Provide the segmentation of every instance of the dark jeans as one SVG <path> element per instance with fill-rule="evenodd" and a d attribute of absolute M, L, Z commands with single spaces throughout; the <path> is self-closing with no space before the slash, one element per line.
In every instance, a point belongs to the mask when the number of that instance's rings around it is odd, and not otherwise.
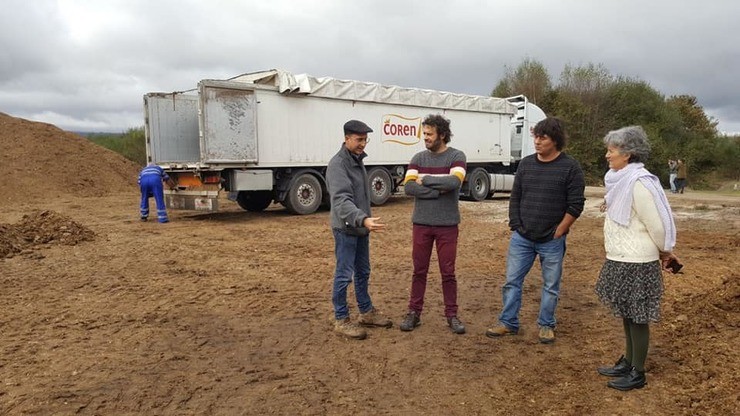
<path fill-rule="evenodd" d="M 445 316 L 449 318 L 457 315 L 457 284 L 455 273 L 456 252 L 458 237 L 458 226 L 427 226 L 414 224 L 412 237 L 413 241 L 412 252 L 413 265 L 414 269 L 413 273 L 409 309 L 416 312 L 420 315 L 423 309 L 424 297 L 431 256 L 432 248 L 436 241 L 437 254 L 442 282 L 442 289 L 445 306 Z"/>
<path fill-rule="evenodd" d="M 360 313 L 365 313 L 373 308 L 368 289 L 370 272 L 369 251 L 369 236 L 352 236 L 337 230 L 333 230 L 335 242 L 335 249 L 336 265 L 334 277 L 332 298 L 336 320 L 346 319 L 349 315 L 347 303 L 347 288 L 354 279 L 355 295 Z"/>

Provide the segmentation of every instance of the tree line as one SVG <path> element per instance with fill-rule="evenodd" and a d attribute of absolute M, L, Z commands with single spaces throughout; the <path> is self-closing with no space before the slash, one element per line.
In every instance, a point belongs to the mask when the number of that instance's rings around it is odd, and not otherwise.
<path fill-rule="evenodd" d="M 666 97 L 643 80 L 611 74 L 602 64 L 566 65 L 555 85 L 552 81 L 550 75 L 542 63 L 526 57 L 516 68 L 505 66 L 505 74 L 492 91 L 491 96 L 504 97 L 522 94 L 545 111 L 546 115 L 559 117 L 565 122 L 568 136 L 567 152 L 581 162 L 589 184 L 600 184 L 607 167 L 602 139 L 609 131 L 631 125 L 641 125 L 648 133 L 652 149 L 650 159 L 645 163 L 648 170 L 658 175 L 667 187 L 668 177 L 667 159 L 682 159 L 687 163 L 690 187 L 710 189 L 725 180 L 740 180 L 740 136 L 729 136 L 718 133 L 716 120 L 706 114 L 693 95 L 678 95 Z"/>
<path fill-rule="evenodd" d="M 97 144 L 114 151 L 135 162 L 143 167 L 147 164 L 144 127 L 132 128 L 121 134 L 107 133 L 92 133 L 86 135 L 88 139 Z"/>

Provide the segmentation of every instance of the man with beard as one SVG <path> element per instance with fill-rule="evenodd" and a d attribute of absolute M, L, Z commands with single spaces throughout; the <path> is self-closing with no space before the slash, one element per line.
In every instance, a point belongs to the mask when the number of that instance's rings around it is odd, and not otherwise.
<path fill-rule="evenodd" d="M 440 115 L 428 115 L 422 124 L 426 150 L 414 155 L 408 167 L 404 181 L 405 194 L 416 197 L 412 220 L 413 224 L 412 247 L 413 272 L 410 299 L 407 313 L 400 326 L 401 331 L 411 331 L 421 323 L 420 318 L 422 311 L 432 248 L 435 242 L 442 281 L 442 287 L 445 309 L 444 313 L 449 327 L 455 334 L 465 334 L 465 328 L 462 322 L 458 319 L 457 286 L 455 271 L 456 253 L 460 215 L 458 204 L 460 188 L 464 180 L 466 172 L 466 157 L 463 152 L 448 146 L 452 136 L 449 120 Z"/>

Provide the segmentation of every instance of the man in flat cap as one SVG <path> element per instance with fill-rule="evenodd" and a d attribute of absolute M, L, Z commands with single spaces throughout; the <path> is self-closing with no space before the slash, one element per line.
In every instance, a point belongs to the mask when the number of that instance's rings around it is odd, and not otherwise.
<path fill-rule="evenodd" d="M 363 160 L 368 155 L 363 151 L 368 142 L 368 136 L 373 130 L 360 120 L 350 120 L 344 124 L 344 142 L 338 152 L 329 162 L 326 175 L 331 204 L 331 227 L 334 235 L 336 264 L 333 284 L 332 299 L 335 318 L 334 331 L 343 336 L 354 339 L 366 339 L 367 333 L 363 327 L 392 327 L 392 322 L 374 307 L 368 291 L 370 272 L 369 249 L 369 233 L 383 230 L 385 226 L 378 217 L 371 217 L 370 200 L 370 190 L 367 173 Z M 357 325 L 351 321 L 347 304 L 347 288 L 353 280 L 360 316 Z"/>

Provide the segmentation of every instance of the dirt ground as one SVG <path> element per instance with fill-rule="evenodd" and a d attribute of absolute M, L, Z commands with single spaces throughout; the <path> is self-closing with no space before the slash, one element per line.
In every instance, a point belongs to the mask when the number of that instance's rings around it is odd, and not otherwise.
<path fill-rule="evenodd" d="M 373 329 L 365 341 L 348 341 L 333 334 L 330 296 L 334 258 L 328 211 L 294 217 L 277 205 L 260 214 L 248 213 L 225 200 L 219 213 L 170 212 L 171 224 L 139 223 L 134 169 L 124 165 L 114 175 L 100 171 L 84 192 L 75 188 L 50 196 L 31 186 L 1 189 L 0 222 L 0 414 L 163 414 L 394 414 L 519 415 L 524 414 L 621 415 L 644 414 L 734 414 L 740 406 L 740 355 L 737 345 L 740 308 L 740 198 L 691 193 L 669 196 L 678 224 L 677 253 L 686 265 L 681 275 L 666 275 L 661 323 L 651 326 L 651 347 L 647 364 L 648 387 L 627 393 L 609 389 L 595 368 L 616 361 L 623 349 L 621 322 L 599 303 L 592 289 L 603 260 L 602 218 L 597 210 L 602 190 L 589 187 L 586 211 L 570 234 L 558 314 L 557 341 L 551 346 L 537 343 L 536 320 L 541 281 L 535 268 L 525 281 L 521 335 L 492 341 L 483 335 L 499 313 L 508 236 L 505 197 L 479 203 L 463 202 L 457 266 L 460 314 L 469 331 L 463 336 L 451 334 L 444 319 L 438 269 L 432 268 L 421 327 L 408 334 L 397 329 L 406 307 L 410 284 L 411 200 L 399 195 L 374 211 L 388 224 L 388 230 L 371 237 L 373 302 L 395 320 L 392 329 Z M 32 184 L 33 172 L 0 158 L 0 175 L 21 174 Z M 0 136 L 2 156 L 10 154 L 9 139 Z M 101 167 L 116 157 L 101 153 Z M 73 166 L 45 166 L 45 179 L 53 169 Z"/>

